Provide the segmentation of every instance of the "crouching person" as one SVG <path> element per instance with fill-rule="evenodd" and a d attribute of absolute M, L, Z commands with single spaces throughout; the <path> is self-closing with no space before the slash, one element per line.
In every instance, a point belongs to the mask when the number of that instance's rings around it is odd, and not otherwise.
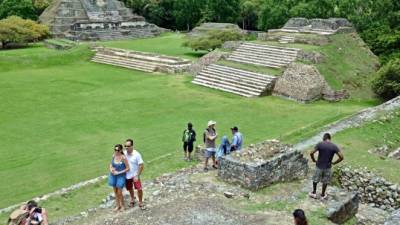
<path fill-rule="evenodd" d="M 10 225 L 48 225 L 48 218 L 47 211 L 43 208 L 39 207 L 37 203 L 35 201 L 31 200 L 24 205 L 12 212 L 10 216 L 7 224 Z"/>

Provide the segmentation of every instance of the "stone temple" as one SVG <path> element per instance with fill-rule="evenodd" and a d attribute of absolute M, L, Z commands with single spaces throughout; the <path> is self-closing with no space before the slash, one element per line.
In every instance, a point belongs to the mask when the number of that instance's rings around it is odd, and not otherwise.
<path fill-rule="evenodd" d="M 40 17 L 40 21 L 44 24 L 48 25 L 53 36 L 68 38 L 74 40 L 110 40 L 132 38 L 143 38 L 156 36 L 161 33 L 162 29 L 153 24 L 146 22 L 144 18 L 134 14 L 121 2 L 117 0 L 54 0 L 50 6 L 44 11 Z"/>

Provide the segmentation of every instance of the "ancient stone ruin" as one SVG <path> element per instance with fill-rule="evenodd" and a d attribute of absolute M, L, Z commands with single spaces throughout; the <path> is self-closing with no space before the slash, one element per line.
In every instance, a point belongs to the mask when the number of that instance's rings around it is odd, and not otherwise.
<path fill-rule="evenodd" d="M 283 144 L 276 140 L 271 140 L 252 145 L 242 150 L 241 153 L 235 152 L 230 155 L 223 156 L 219 163 L 218 175 L 222 180 L 233 183 L 237 183 L 246 188 L 252 190 L 257 190 L 278 182 L 289 181 L 304 178 L 308 171 L 307 159 L 303 157 L 303 154 L 295 150 L 289 145 Z"/>
<path fill-rule="evenodd" d="M 291 63 L 288 67 L 283 74 L 276 82 L 273 93 L 276 95 L 286 97 L 297 101 L 306 103 L 314 101 L 320 99 L 324 99 L 332 101 L 337 101 L 348 97 L 347 92 L 343 91 L 335 91 L 331 89 L 327 83 L 324 78 L 319 72 L 315 66 L 297 63 Z"/>
<path fill-rule="evenodd" d="M 193 29 L 188 35 L 192 37 L 198 37 L 206 35 L 211 31 L 234 31 L 241 32 L 242 34 L 243 31 L 238 25 L 229 23 L 202 23 L 201 25 Z"/>
<path fill-rule="evenodd" d="M 327 206 L 326 213 L 327 218 L 333 222 L 338 224 L 342 224 L 356 215 L 358 211 L 359 205 L 359 198 L 357 192 L 348 192 L 338 189 L 330 188 L 329 195 L 332 198 L 328 200 Z"/>
<path fill-rule="evenodd" d="M 114 48 L 97 47 L 93 49 L 96 53 L 92 60 L 94 62 L 106 64 L 138 70 L 146 72 L 154 72 L 171 73 L 169 74 L 177 73 L 181 73 L 187 71 L 191 63 L 192 62 L 188 60 L 170 56 L 160 55 L 153 53 L 141 52 L 137 51 Z"/>
<path fill-rule="evenodd" d="M 341 18 L 337 18 L 321 19 L 317 18 L 313 19 L 299 18 L 291 18 L 284 26 L 281 30 L 288 32 L 292 32 L 313 33 L 323 35 L 327 35 L 334 34 L 340 32 L 353 32 L 354 30 L 352 25 L 347 19 Z"/>
<path fill-rule="evenodd" d="M 44 11 L 40 17 L 40 21 L 44 24 L 48 25 L 53 36 L 58 37 L 63 37 L 75 40 L 110 40 L 130 38 L 139 38 L 152 37 L 161 33 L 161 29 L 153 24 L 147 23 L 143 17 L 135 15 L 118 0 L 54 0 L 48 8 Z"/>

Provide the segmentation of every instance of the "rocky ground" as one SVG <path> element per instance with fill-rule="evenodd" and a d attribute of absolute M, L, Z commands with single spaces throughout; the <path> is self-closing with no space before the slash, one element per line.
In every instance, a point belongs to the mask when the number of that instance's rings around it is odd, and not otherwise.
<path fill-rule="evenodd" d="M 112 195 L 105 198 L 100 206 L 86 211 L 74 217 L 67 218 L 52 224 L 105 224 L 110 225 L 139 224 L 143 225 L 152 224 L 160 225 L 179 224 L 197 225 L 204 224 L 232 225 L 241 224 L 288 225 L 293 223 L 291 213 L 296 208 L 303 208 L 311 219 L 311 224 L 326 225 L 334 224 L 325 218 L 325 213 L 328 203 L 306 197 L 311 186 L 310 179 L 287 183 L 277 184 L 256 192 L 251 192 L 235 185 L 228 184 L 218 180 L 216 170 L 203 173 L 201 165 L 190 168 L 184 169 L 172 174 L 166 174 L 154 180 L 143 183 L 147 210 L 142 210 L 137 207 L 129 208 L 125 212 L 113 213 L 114 201 Z M 388 215 L 384 210 L 372 209 L 366 205 L 362 205 L 357 216 L 360 220 L 359 224 L 381 224 Z"/>

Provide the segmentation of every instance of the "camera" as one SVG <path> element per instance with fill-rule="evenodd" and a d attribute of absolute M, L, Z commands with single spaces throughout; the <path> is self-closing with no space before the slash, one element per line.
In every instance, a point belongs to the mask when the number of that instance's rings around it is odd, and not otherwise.
<path fill-rule="evenodd" d="M 34 209 L 34 212 L 38 213 L 42 213 L 42 208 L 38 207 Z"/>

